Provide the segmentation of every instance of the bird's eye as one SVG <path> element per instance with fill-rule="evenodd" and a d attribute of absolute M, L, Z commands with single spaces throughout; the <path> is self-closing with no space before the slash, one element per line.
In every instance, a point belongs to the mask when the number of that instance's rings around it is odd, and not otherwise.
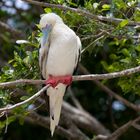
<path fill-rule="evenodd" d="M 45 26 L 41 28 L 41 30 L 45 30 L 48 26 L 48 24 L 45 25 Z"/>
<path fill-rule="evenodd" d="M 44 31 L 45 27 L 44 27 L 40 29 L 42 30 L 40 31 Z"/>
<path fill-rule="evenodd" d="M 50 24 L 46 24 L 45 26 L 41 28 L 42 33 L 43 32 L 50 31 L 52 27 L 52 25 Z"/>

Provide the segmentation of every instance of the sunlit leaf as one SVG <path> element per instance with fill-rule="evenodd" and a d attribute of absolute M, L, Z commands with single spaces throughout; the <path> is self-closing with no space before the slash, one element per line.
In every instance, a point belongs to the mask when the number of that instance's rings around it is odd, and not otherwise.
<path fill-rule="evenodd" d="M 101 7 L 105 10 L 109 10 L 110 9 L 110 5 L 106 4 L 105 4 Z"/>
<path fill-rule="evenodd" d="M 46 13 L 51 13 L 52 12 L 51 8 L 45 8 L 44 11 Z"/>
<path fill-rule="evenodd" d="M 126 26 L 129 22 L 129 20 L 124 20 L 120 22 L 118 26 L 122 28 Z"/>
<path fill-rule="evenodd" d="M 16 43 L 19 44 L 26 44 L 31 43 L 29 41 L 25 40 L 17 40 Z"/>

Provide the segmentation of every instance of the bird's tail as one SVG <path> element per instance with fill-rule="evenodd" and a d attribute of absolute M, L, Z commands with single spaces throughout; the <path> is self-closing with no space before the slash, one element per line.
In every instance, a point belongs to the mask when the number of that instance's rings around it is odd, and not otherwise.
<path fill-rule="evenodd" d="M 50 114 L 50 125 L 51 135 L 53 136 L 54 131 L 56 126 L 58 125 L 60 117 L 62 103 L 64 94 L 67 86 L 63 84 L 59 83 L 55 88 L 51 87 L 50 86 L 47 90 L 47 93 L 49 97 Z"/>

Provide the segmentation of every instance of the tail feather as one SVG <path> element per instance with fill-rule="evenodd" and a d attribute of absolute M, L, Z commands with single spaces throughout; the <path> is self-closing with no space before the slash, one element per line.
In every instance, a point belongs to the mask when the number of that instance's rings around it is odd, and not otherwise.
<path fill-rule="evenodd" d="M 52 137 L 55 130 L 55 126 L 56 128 L 55 122 L 50 115 L 50 125 L 51 135 Z"/>
<path fill-rule="evenodd" d="M 54 131 L 56 126 L 58 125 L 60 117 L 62 104 L 64 94 L 66 89 L 66 85 L 59 83 L 61 84 L 59 84 L 54 88 L 52 87 L 48 88 L 47 93 L 49 97 L 50 109 L 50 123 L 51 135 L 53 136 Z"/>
<path fill-rule="evenodd" d="M 55 113 L 54 116 L 55 124 L 58 125 L 61 112 L 62 103 L 63 101 L 63 97 L 61 93 L 59 94 L 61 94 L 57 99 L 57 100 L 54 113 Z"/>

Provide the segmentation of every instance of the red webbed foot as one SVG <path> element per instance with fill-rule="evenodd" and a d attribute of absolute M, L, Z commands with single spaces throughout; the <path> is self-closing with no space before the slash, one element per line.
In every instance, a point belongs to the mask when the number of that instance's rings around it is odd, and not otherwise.
<path fill-rule="evenodd" d="M 55 87 L 60 83 L 62 83 L 66 85 L 70 85 L 72 82 L 72 76 L 71 75 L 67 75 L 65 76 L 49 76 L 49 77 L 45 82 L 46 85 L 49 84 L 54 88 Z"/>

